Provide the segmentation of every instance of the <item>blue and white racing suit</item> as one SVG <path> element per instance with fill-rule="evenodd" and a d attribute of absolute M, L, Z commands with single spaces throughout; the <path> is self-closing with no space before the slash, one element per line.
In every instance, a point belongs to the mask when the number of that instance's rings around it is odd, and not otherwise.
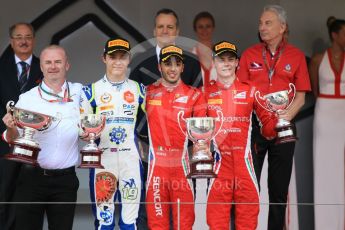
<path fill-rule="evenodd" d="M 139 106 L 141 106 L 144 100 L 144 87 L 132 80 L 127 79 L 120 83 L 110 83 L 105 76 L 102 79 L 94 83 L 83 88 L 86 98 L 82 101 L 81 106 L 82 113 L 94 113 L 106 115 L 106 124 L 104 129 L 101 133 L 99 147 L 105 149 L 102 155 L 102 164 L 105 169 L 90 169 L 90 191 L 95 222 L 96 229 L 114 229 L 115 224 L 114 209 L 114 201 L 121 202 L 119 225 L 121 229 L 136 229 L 136 221 L 138 214 L 142 185 L 142 167 L 136 139 L 135 130 L 136 117 Z"/>

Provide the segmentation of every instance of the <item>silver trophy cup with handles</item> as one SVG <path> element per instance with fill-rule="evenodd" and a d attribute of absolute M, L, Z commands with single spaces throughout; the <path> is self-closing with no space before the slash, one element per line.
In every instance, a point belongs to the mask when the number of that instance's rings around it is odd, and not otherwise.
<path fill-rule="evenodd" d="M 14 101 L 9 101 L 6 106 L 8 113 L 9 111 L 12 115 L 16 126 L 23 130 L 23 134 L 10 143 L 10 152 L 3 157 L 6 159 L 24 163 L 34 165 L 38 165 L 37 160 L 40 149 L 39 144 L 34 138 L 35 131 L 43 131 L 49 128 L 53 121 L 57 120 L 57 118 L 47 115 L 15 107 Z"/>
<path fill-rule="evenodd" d="M 289 90 L 285 90 L 272 93 L 261 96 L 259 91 L 255 91 L 255 98 L 260 106 L 264 109 L 270 112 L 275 113 L 282 110 L 288 109 L 292 103 L 294 99 L 296 94 L 296 90 L 294 84 L 290 83 L 289 86 Z M 297 140 L 293 130 L 293 126 L 290 121 L 280 118 L 279 118 L 275 128 L 277 132 L 276 144 L 280 144 L 289 142 L 293 142 Z M 290 101 L 289 96 L 292 93 L 292 98 Z"/>
<path fill-rule="evenodd" d="M 101 163 L 101 155 L 104 151 L 98 147 L 95 141 L 100 135 L 105 126 L 106 119 L 104 115 L 96 114 L 86 114 L 81 115 L 80 124 L 82 136 L 90 136 L 90 142 L 80 150 L 81 156 L 81 163 L 78 168 L 104 168 Z"/>
<path fill-rule="evenodd" d="M 217 110 L 218 118 L 208 117 L 194 117 L 185 119 L 183 118 L 184 112 L 180 111 L 178 114 L 178 121 L 181 131 L 192 141 L 194 146 L 199 146 L 202 148 L 196 148 L 197 150 L 193 152 L 192 157 L 190 161 L 190 172 L 187 176 L 187 178 L 212 178 L 217 177 L 213 170 L 214 160 L 211 155 L 210 150 L 210 143 L 212 139 L 216 136 L 221 128 L 223 121 L 223 116 L 222 112 Z M 186 131 L 183 130 L 179 121 L 182 120 L 186 123 Z M 217 131 L 216 129 L 216 120 L 219 120 L 221 122 Z"/>

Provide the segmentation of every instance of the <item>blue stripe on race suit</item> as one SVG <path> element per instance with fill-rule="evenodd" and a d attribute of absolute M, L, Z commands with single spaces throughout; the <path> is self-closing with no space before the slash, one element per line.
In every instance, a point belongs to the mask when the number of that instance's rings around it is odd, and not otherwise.
<path fill-rule="evenodd" d="M 97 218 L 97 206 L 95 196 L 96 196 L 95 191 L 94 180 L 95 182 L 95 169 L 93 168 L 89 170 L 89 180 L 90 196 L 92 204 L 92 210 L 94 217 L 94 223 L 95 229 L 98 229 L 99 225 L 99 220 Z"/>
<path fill-rule="evenodd" d="M 137 136 L 134 130 L 134 141 L 137 151 L 137 152 L 139 156 L 140 171 L 140 175 L 142 186 L 142 190 L 144 190 L 145 185 L 144 170 L 142 161 L 139 148 L 139 141 Z"/>
<path fill-rule="evenodd" d="M 84 93 L 90 104 L 93 108 L 96 108 L 96 102 L 94 96 L 94 84 L 90 84 L 88 85 L 82 87 L 84 88 L 82 88 Z"/>
<path fill-rule="evenodd" d="M 144 170 L 143 165 L 140 154 L 138 143 L 139 143 L 136 134 L 134 134 L 134 142 L 137 149 L 137 152 L 139 156 L 139 167 L 140 171 L 141 187 L 141 191 L 140 202 L 138 213 L 138 217 L 136 221 L 136 225 L 138 222 L 140 210 L 143 207 L 145 210 L 145 204 L 142 205 L 142 202 L 145 202 L 145 197 L 146 199 L 145 192 L 145 185 Z"/>
<path fill-rule="evenodd" d="M 139 104 L 141 105 L 141 109 L 145 112 L 145 103 L 146 87 L 141 83 L 140 82 L 140 86 L 138 82 L 137 85 L 139 89 Z"/>
<path fill-rule="evenodd" d="M 137 86 L 138 90 L 139 98 L 138 102 L 139 100 L 139 104 L 142 104 L 143 102 L 143 100 L 145 96 L 146 87 L 142 84 L 140 82 L 140 84 L 137 82 L 135 82 Z"/>
<path fill-rule="evenodd" d="M 146 204 L 144 203 L 146 199 L 146 194 L 145 190 L 146 192 L 145 181 L 146 183 L 144 176 L 144 170 L 142 162 L 140 164 L 140 174 L 142 186 L 141 188 L 141 192 L 140 203 L 141 201 L 138 212 L 138 217 L 136 223 L 137 225 L 140 217 L 140 212 L 141 212 L 140 210 L 141 208 L 146 209 Z M 145 212 L 146 214 L 146 211 Z"/>

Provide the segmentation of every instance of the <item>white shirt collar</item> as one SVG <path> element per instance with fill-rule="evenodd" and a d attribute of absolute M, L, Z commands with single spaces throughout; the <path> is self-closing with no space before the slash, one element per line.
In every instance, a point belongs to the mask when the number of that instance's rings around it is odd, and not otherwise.
<path fill-rule="evenodd" d="M 158 62 L 159 64 L 159 56 L 161 49 L 162 48 L 158 46 L 158 43 L 156 46 L 156 53 Z"/>
<path fill-rule="evenodd" d="M 27 59 L 23 61 L 25 62 L 30 66 L 31 66 L 32 59 L 32 55 L 29 55 L 31 56 Z M 15 57 L 15 62 L 18 66 L 19 62 L 21 62 L 22 61 L 16 54 Z"/>

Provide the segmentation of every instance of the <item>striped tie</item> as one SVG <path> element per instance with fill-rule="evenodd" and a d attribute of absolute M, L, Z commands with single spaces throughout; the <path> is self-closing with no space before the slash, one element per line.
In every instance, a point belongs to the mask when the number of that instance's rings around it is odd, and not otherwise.
<path fill-rule="evenodd" d="M 29 65 L 25 62 L 22 61 L 18 63 L 21 65 L 22 69 L 21 73 L 19 77 L 19 80 L 20 90 L 22 94 L 24 91 L 25 86 L 28 78 L 28 73 Z"/>

